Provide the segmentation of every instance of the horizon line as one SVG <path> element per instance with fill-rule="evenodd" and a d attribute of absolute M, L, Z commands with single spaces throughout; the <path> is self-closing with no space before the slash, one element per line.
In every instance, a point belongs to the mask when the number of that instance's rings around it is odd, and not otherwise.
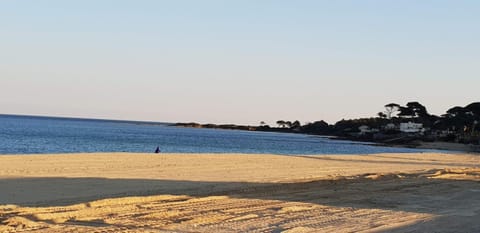
<path fill-rule="evenodd" d="M 15 117 L 22 117 L 29 118 L 27 117 L 36 118 L 48 118 L 57 119 L 76 120 L 97 121 L 103 121 L 129 123 L 135 123 L 154 124 L 176 124 L 172 122 L 170 122 L 150 121 L 144 120 L 127 120 L 117 119 L 99 118 L 81 117 L 65 116 L 43 115 L 20 114 L 2 113 L 0 113 L 0 116 Z"/>

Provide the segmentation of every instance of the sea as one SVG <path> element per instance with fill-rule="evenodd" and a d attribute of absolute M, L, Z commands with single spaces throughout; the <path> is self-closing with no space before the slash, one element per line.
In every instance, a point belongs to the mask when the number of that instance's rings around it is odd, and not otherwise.
<path fill-rule="evenodd" d="M 193 128 L 176 127 L 166 123 L 85 119 L 9 115 L 0 115 L 0 155 L 13 154 L 40 154 L 63 153 L 96 152 L 140 152 L 153 153 L 158 146 L 162 153 L 247 153 L 293 155 L 342 154 L 402 153 L 415 152 L 428 152 L 429 150 L 378 146 L 374 144 L 340 140 L 335 140 L 328 137 L 301 134 L 232 130 Z"/>

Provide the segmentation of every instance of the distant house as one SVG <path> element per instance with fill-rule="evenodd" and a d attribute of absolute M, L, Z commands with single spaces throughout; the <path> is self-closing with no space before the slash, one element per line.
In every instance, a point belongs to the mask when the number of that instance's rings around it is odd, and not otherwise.
<path fill-rule="evenodd" d="M 423 128 L 423 124 L 419 123 L 407 122 L 409 123 L 400 123 L 400 131 L 406 133 L 422 133 L 426 130 Z"/>
<path fill-rule="evenodd" d="M 396 125 L 392 123 L 390 123 L 386 125 L 384 127 L 385 130 L 393 130 L 397 129 Z"/>
<path fill-rule="evenodd" d="M 360 130 L 359 134 L 362 135 L 369 133 L 372 133 L 379 132 L 379 130 L 375 128 L 370 128 L 370 127 L 366 125 L 363 125 L 359 127 L 358 126 L 359 132 Z"/>

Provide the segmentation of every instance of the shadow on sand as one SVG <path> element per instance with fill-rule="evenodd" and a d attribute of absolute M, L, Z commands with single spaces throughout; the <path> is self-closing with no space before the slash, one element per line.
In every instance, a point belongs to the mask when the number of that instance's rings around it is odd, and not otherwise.
<path fill-rule="evenodd" d="M 358 159 L 352 160 L 348 160 L 348 162 L 353 163 L 360 163 L 381 164 L 388 164 L 411 165 L 420 165 L 439 166 L 443 167 L 444 166 L 471 167 L 471 163 L 444 162 L 426 161 L 422 161 L 418 159 L 412 158 L 408 158 L 408 161 L 393 161 L 383 160 L 379 161 L 371 160 L 364 160 Z M 288 155 L 294 157 L 304 158 L 317 160 L 332 161 L 337 161 L 342 162 L 347 161 L 344 159 L 325 156 L 319 156 L 297 155 Z M 369 157 L 377 157 L 383 159 L 387 158 L 392 159 L 404 159 L 406 158 L 390 156 L 386 157 L 382 156 L 379 154 L 368 154 Z"/>
<path fill-rule="evenodd" d="M 259 183 L 237 182 L 214 182 L 190 181 L 134 179 L 76 178 L 48 178 L 50 177 L 0 179 L 0 205 L 11 204 L 27 207 L 41 207 L 71 205 L 109 198 L 156 195 L 187 195 L 197 197 L 220 195 L 226 195 L 232 197 L 269 200 L 292 201 L 343 207 L 393 210 L 420 213 L 429 213 L 443 216 L 434 221 L 427 222 L 397 230 L 401 232 L 408 232 L 410 228 L 421 229 L 428 231 L 429 227 L 445 225 L 445 230 L 457 226 L 465 225 L 465 221 L 470 219 L 472 223 L 480 218 L 480 183 L 476 181 L 443 179 L 432 179 L 426 174 L 397 174 L 377 177 L 373 178 L 368 175 L 331 180 L 323 180 L 293 183 Z M 480 231 L 480 224 L 469 225 L 468 231 Z M 436 171 L 431 171 L 429 175 L 433 175 Z"/>

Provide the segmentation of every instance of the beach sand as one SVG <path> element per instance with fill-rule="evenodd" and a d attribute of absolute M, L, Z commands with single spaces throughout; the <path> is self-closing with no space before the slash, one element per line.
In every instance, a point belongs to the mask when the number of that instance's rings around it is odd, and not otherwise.
<path fill-rule="evenodd" d="M 243 232 L 480 232 L 480 156 L 465 154 L 436 154 L 432 153 L 310 156 L 253 155 L 227 154 L 163 154 L 95 153 L 87 154 L 0 156 L 0 232 Z"/>

